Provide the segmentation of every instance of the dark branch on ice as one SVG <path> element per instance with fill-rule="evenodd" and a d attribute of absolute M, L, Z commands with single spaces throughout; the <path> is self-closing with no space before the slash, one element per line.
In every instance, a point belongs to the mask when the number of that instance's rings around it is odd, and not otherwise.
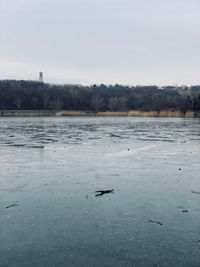
<path fill-rule="evenodd" d="M 9 205 L 5 207 L 6 209 L 16 206 L 18 206 L 18 203 L 16 202 L 14 203 Z"/>
<path fill-rule="evenodd" d="M 152 220 L 148 220 L 148 222 L 150 222 L 158 224 L 162 226 L 163 224 L 161 222 Z"/>
<path fill-rule="evenodd" d="M 98 190 L 94 192 L 97 193 L 95 196 L 102 196 L 103 194 L 112 193 L 114 192 L 114 189 L 109 189 L 111 190 Z"/>

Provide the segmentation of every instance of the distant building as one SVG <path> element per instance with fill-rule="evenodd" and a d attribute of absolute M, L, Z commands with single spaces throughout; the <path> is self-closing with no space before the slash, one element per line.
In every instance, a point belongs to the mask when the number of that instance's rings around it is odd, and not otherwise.
<path fill-rule="evenodd" d="M 43 83 L 44 81 L 43 76 L 43 72 L 39 72 L 39 81 Z"/>

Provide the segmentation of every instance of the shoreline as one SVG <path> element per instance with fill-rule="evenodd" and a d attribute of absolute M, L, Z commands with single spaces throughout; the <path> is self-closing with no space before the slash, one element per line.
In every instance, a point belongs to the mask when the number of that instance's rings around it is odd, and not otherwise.
<path fill-rule="evenodd" d="M 133 110 L 122 112 L 124 111 L 115 112 L 111 111 L 99 112 L 90 111 L 70 110 L 1 110 L 0 113 L 0 117 L 53 117 L 74 116 L 84 116 L 105 117 L 157 117 L 162 118 L 166 117 L 170 118 L 200 118 L 200 113 L 198 112 L 188 111 L 184 113 L 184 112 L 177 110 L 173 110 L 151 111 L 145 111 Z"/>

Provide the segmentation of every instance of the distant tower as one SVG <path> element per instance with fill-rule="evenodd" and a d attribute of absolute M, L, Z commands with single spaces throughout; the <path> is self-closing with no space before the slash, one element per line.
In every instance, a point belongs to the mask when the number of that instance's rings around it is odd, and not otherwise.
<path fill-rule="evenodd" d="M 39 81 L 43 83 L 43 72 L 39 72 Z"/>

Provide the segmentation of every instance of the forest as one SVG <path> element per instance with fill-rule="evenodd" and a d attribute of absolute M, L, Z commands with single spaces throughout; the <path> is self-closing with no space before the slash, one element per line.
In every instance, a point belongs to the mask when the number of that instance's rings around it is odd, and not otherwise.
<path fill-rule="evenodd" d="M 15 80 L 0 80 L 0 110 L 84 110 L 88 110 L 96 112 L 101 111 L 126 111 L 131 110 L 150 111 L 173 110 L 179 110 L 183 112 L 190 111 L 200 111 L 200 85 L 192 86 L 167 86 L 159 87 L 154 85 L 148 86 L 126 86 L 115 84 L 117 85 L 103 85 L 105 84 L 88 86 L 76 85 L 58 85 L 39 82 L 35 81 Z"/>

